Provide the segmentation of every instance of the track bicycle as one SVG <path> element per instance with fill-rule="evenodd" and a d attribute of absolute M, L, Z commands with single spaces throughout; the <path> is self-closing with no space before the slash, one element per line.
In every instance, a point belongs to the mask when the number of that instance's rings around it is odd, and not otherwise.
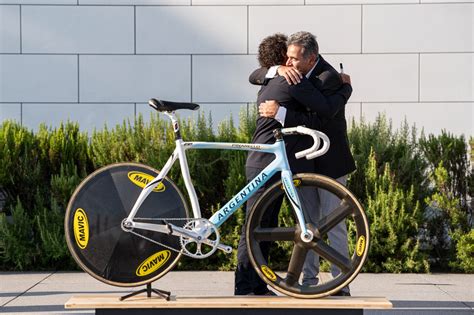
<path fill-rule="evenodd" d="M 219 227 L 274 175 L 280 172 L 282 178 L 265 190 L 248 214 L 246 228 L 247 247 L 252 264 L 259 276 L 270 286 L 281 293 L 299 298 L 318 298 L 335 293 L 351 282 L 360 271 L 367 256 L 369 241 L 369 227 L 363 208 L 352 193 L 348 189 L 331 178 L 316 174 L 306 173 L 293 175 L 288 164 L 283 136 L 311 136 L 314 141 L 313 146 L 296 154 L 297 158 L 312 159 L 325 153 L 329 147 L 329 140 L 324 133 L 301 126 L 274 130 L 275 144 L 198 142 L 186 142 L 181 138 L 179 124 L 174 112 L 183 109 L 196 110 L 200 105 L 192 103 L 180 103 L 151 99 L 148 104 L 171 119 L 175 137 L 176 148 L 160 171 L 141 164 L 131 163 L 117 163 L 98 169 L 82 181 L 73 194 L 67 207 L 65 219 L 65 231 L 67 244 L 74 259 L 82 269 L 95 278 L 110 285 L 129 287 L 149 284 L 163 276 L 175 266 L 182 255 L 198 259 L 207 258 L 219 250 L 230 254 L 233 248 L 220 242 Z M 202 217 L 197 195 L 192 183 L 185 152 L 192 149 L 215 149 L 257 151 L 275 154 L 275 159 L 221 208 L 208 219 Z M 334 278 L 321 279 L 317 285 L 303 285 L 301 277 L 304 260 L 309 251 L 314 251 L 322 258 L 340 269 L 340 273 Z M 317 220 L 310 220 L 308 214 L 312 206 L 304 202 L 304 191 L 316 193 L 316 189 L 324 189 L 340 198 L 340 205 L 328 215 Z M 343 219 L 348 225 L 353 236 L 349 238 L 350 258 L 343 256 L 328 244 L 327 232 Z M 265 214 L 270 205 L 280 199 L 291 215 L 279 221 L 277 226 L 269 226 L 265 219 Z M 183 195 L 178 188 L 166 175 L 178 159 L 191 208 L 191 215 Z M 273 247 L 269 254 L 263 252 L 260 245 L 269 241 Z M 292 253 L 285 256 L 281 252 Z"/>

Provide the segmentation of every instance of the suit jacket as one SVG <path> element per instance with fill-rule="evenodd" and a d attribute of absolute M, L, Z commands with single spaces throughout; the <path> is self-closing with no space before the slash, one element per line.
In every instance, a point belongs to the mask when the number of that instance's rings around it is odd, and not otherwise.
<path fill-rule="evenodd" d="M 352 90 L 348 93 L 343 88 L 350 85 L 343 84 L 338 72 L 320 56 L 320 60 L 309 78 L 309 82 L 315 87 L 317 91 L 309 89 L 307 85 L 294 85 L 293 95 L 301 91 L 309 104 L 297 106 L 287 106 L 287 113 L 285 119 L 285 127 L 291 127 L 303 125 L 313 129 L 319 129 L 327 135 L 331 142 L 329 150 L 326 154 L 311 161 L 303 159 L 297 160 L 293 157 L 295 153 L 312 145 L 312 140 L 307 136 L 290 136 L 285 139 L 288 157 L 293 172 L 314 172 L 335 178 L 339 178 L 352 172 L 356 169 L 354 160 L 350 151 L 347 135 L 347 126 L 345 116 L 345 106 Z M 265 83 L 266 68 L 260 68 L 253 72 L 249 79 L 251 83 L 256 84 Z M 259 99 L 264 99 L 260 97 L 264 90 L 264 85 L 259 95 Z M 273 124 L 281 126 L 275 119 Z M 257 131 L 259 128 L 259 120 L 257 120 Z M 326 97 L 317 99 L 321 94 Z M 254 158 L 253 154 L 249 155 L 249 159 Z M 274 80 L 268 81 L 267 86 Z M 265 96 L 269 99 L 279 100 Z M 256 130 L 253 140 L 259 140 L 255 138 Z"/>
<path fill-rule="evenodd" d="M 330 118 L 337 114 L 337 110 L 345 105 L 352 92 L 350 85 L 345 85 L 330 96 L 325 96 L 319 91 L 314 86 L 308 79 L 304 78 L 300 84 L 294 85 L 288 85 L 284 77 L 277 77 L 266 81 L 258 93 L 257 106 L 266 100 L 276 100 L 283 106 L 287 108 L 287 114 L 285 122 L 285 127 L 291 124 L 291 120 L 300 120 L 302 116 L 306 119 L 305 123 L 308 127 L 318 129 L 321 127 L 320 117 L 313 112 L 320 112 L 322 118 Z M 291 168 L 294 173 L 301 172 L 315 172 L 315 166 L 314 161 L 304 159 L 296 160 L 294 154 L 310 147 L 313 141 L 310 136 L 286 136 L 285 141 L 288 158 Z M 259 117 L 257 120 L 257 127 L 252 139 L 252 143 L 274 143 L 273 130 L 282 127 L 279 122 L 271 118 Z M 273 154 L 257 152 L 250 152 L 247 160 L 246 167 L 252 167 L 263 168 L 269 164 L 274 158 Z M 267 70 L 263 68 L 256 70 L 264 77 Z M 252 82 L 252 77 L 255 73 L 251 75 L 250 79 Z M 341 86 L 340 78 L 338 88 Z M 293 126 L 302 124 L 299 123 Z"/>

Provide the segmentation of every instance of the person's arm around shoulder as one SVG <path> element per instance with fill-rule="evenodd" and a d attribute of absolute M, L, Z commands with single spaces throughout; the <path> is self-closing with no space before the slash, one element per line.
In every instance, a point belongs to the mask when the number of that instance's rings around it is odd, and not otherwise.
<path fill-rule="evenodd" d="M 347 102 L 352 92 L 352 88 L 350 84 L 345 83 L 334 93 L 330 95 L 325 95 L 311 84 L 307 79 L 303 79 L 301 83 L 297 85 L 290 86 L 289 89 L 291 96 L 304 106 L 306 107 L 307 111 L 316 112 L 320 117 L 330 119 L 334 117 L 337 113 Z M 346 82 L 350 82 L 350 76 L 344 75 L 347 77 L 343 80 Z"/>
<path fill-rule="evenodd" d="M 290 94 L 307 108 L 308 112 L 303 112 L 291 110 L 281 107 L 275 100 L 270 100 L 260 104 L 259 109 L 260 116 L 269 118 L 273 118 L 280 122 L 284 127 L 292 127 L 300 125 L 304 125 L 316 129 L 320 129 L 321 125 L 321 118 L 330 119 L 335 116 L 340 109 L 344 107 L 352 92 L 351 81 L 350 76 L 346 74 L 341 74 L 342 86 L 333 95 L 325 96 L 310 83 L 305 78 L 299 85 L 290 86 Z"/>
<path fill-rule="evenodd" d="M 263 85 L 265 81 L 265 77 L 268 70 L 267 68 L 262 67 L 255 70 L 250 74 L 249 78 L 249 82 L 254 85 Z"/>
<path fill-rule="evenodd" d="M 342 86 L 343 82 L 341 76 L 338 72 L 333 69 L 329 70 L 326 70 L 319 74 L 318 77 L 321 82 L 321 92 L 325 95 L 329 95 L 334 93 Z"/>
<path fill-rule="evenodd" d="M 293 67 L 290 67 L 281 65 L 277 65 L 269 68 L 262 67 L 253 71 L 249 77 L 249 82 L 254 85 L 264 85 L 270 79 L 271 79 L 277 75 L 284 76 L 289 85 L 301 83 L 300 82 L 303 76 L 298 70 Z"/>
<path fill-rule="evenodd" d="M 285 77 L 286 80 L 289 85 L 295 85 L 300 83 L 303 78 L 303 77 L 302 73 L 295 68 L 291 66 L 279 66 L 277 69 L 278 74 L 281 76 Z"/>
<path fill-rule="evenodd" d="M 269 80 L 275 77 L 280 66 L 276 65 L 278 66 L 273 66 L 269 68 L 262 67 L 258 69 L 253 71 L 251 75 L 249 77 L 249 82 L 254 85 L 265 85 L 268 81 Z"/>

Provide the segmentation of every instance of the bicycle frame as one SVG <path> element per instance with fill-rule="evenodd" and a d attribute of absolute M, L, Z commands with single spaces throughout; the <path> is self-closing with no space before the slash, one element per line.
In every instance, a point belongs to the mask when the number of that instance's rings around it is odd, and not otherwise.
<path fill-rule="evenodd" d="M 124 224 L 126 227 L 149 230 L 165 233 L 171 232 L 166 225 L 162 225 L 138 222 L 132 221 L 146 198 L 168 173 L 174 163 L 179 159 L 182 174 L 192 209 L 194 218 L 201 218 L 201 212 L 197 196 L 190 175 L 185 151 L 191 149 L 216 149 L 250 151 L 256 151 L 275 154 L 275 159 L 210 218 L 209 221 L 218 228 L 261 187 L 276 173 L 280 171 L 284 189 L 294 209 L 300 227 L 302 231 L 301 236 L 302 240 L 306 242 L 310 242 L 313 236 L 311 231 L 307 229 L 301 207 L 301 204 L 292 179 L 292 175 L 286 154 L 285 145 L 284 140 L 278 140 L 273 144 L 226 143 L 212 142 L 184 142 L 179 135 L 179 125 L 174 113 L 164 112 L 172 121 L 174 131 L 177 136 L 175 149 L 157 177 L 147 184 L 140 194 Z M 180 229 L 180 232 L 185 232 Z"/>

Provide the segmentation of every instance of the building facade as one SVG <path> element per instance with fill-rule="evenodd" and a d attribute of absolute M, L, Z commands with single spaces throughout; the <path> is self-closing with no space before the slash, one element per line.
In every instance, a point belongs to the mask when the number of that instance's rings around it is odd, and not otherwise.
<path fill-rule="evenodd" d="M 455 134 L 474 135 L 474 1 L 423 0 L 78 0 L 0 0 L 0 120 L 13 119 L 34 130 L 43 122 L 54 127 L 68 119 L 78 122 L 83 129 L 90 130 L 114 125 L 141 113 L 147 117 L 151 110 L 145 103 L 152 97 L 175 101 L 190 101 L 199 103 L 204 111 L 212 111 L 213 121 L 217 122 L 232 113 L 235 120 L 241 108 L 254 105 L 258 88 L 248 83 L 248 76 L 257 66 L 256 54 L 259 42 L 266 36 L 278 32 L 289 34 L 302 30 L 310 31 L 317 36 L 322 56 L 336 67 L 340 62 L 352 78 L 354 92 L 346 109 L 348 118 L 374 120 L 379 112 L 384 112 L 396 128 L 405 119 L 427 133 L 439 134 L 443 128 Z"/>

